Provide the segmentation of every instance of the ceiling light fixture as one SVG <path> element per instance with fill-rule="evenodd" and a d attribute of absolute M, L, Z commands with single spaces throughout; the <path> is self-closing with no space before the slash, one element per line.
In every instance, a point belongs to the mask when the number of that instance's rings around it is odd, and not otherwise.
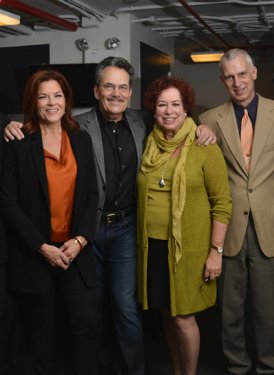
<path fill-rule="evenodd" d="M 14 14 L 3 10 L 1 8 L 0 13 L 0 26 L 16 25 L 20 24 L 20 16 Z"/>
<path fill-rule="evenodd" d="M 218 62 L 224 54 L 223 52 L 219 51 L 210 51 L 208 52 L 192 52 L 190 56 L 191 56 L 192 61 L 196 63 L 214 62 Z"/>

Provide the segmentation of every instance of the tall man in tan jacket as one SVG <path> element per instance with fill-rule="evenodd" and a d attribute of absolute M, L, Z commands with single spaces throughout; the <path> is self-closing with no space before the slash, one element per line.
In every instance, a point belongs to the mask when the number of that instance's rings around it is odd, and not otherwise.
<path fill-rule="evenodd" d="M 257 77 L 257 70 L 253 63 L 251 58 L 244 50 L 233 49 L 225 53 L 220 63 L 221 78 L 231 98 L 228 102 L 204 113 L 200 116 L 199 121 L 210 126 L 216 133 L 218 143 L 221 148 L 227 164 L 231 191 L 233 202 L 233 213 L 224 245 L 223 272 L 219 281 L 222 321 L 222 341 L 224 353 L 228 362 L 228 374 L 239 375 L 250 374 L 252 369 L 256 369 L 256 374 L 274 374 L 274 101 L 262 97 L 255 92 L 255 81 Z M 241 122 L 245 109 L 247 109 L 253 130 L 253 138 L 250 167 L 246 167 L 241 141 Z M 247 306 L 253 323 L 255 343 L 257 358 L 256 363 L 248 349 L 248 344 L 246 334 L 246 326 Z"/>

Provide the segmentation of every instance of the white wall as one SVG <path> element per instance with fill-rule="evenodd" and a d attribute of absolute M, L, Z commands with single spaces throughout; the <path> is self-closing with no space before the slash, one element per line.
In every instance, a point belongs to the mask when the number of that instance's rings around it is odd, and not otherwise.
<path fill-rule="evenodd" d="M 130 32 L 129 34 L 130 22 L 129 15 L 121 15 L 118 19 L 111 17 L 106 17 L 105 21 L 98 27 L 94 27 L 85 29 L 79 29 L 75 32 L 67 31 L 34 31 L 32 35 L 26 36 L 10 36 L 6 38 L 0 38 L 0 47 L 22 46 L 27 45 L 50 44 L 50 62 L 54 64 L 57 63 L 82 63 L 82 53 L 76 48 L 75 43 L 76 40 L 82 38 L 86 38 L 89 44 L 90 50 L 86 52 L 87 62 L 92 55 L 93 61 L 90 62 L 96 62 L 97 58 L 96 53 L 90 53 L 96 51 L 100 59 L 100 54 L 107 53 L 103 43 L 108 37 L 115 36 L 121 40 L 121 45 L 119 48 L 119 54 L 128 59 L 130 55 L 129 49 L 130 43 Z M 110 50 L 107 55 L 111 54 Z"/>

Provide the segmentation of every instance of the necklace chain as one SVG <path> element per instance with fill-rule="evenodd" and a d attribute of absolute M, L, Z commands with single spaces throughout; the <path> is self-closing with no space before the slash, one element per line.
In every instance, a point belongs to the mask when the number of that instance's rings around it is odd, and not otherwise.
<path fill-rule="evenodd" d="M 159 179 L 159 184 L 160 188 L 163 188 L 166 184 L 164 179 L 164 175 L 168 162 L 169 164 L 170 157 L 166 162 L 164 166 L 160 180 Z"/>
<path fill-rule="evenodd" d="M 160 188 L 163 188 L 166 184 L 164 177 L 164 174 L 167 166 L 174 153 L 173 153 L 165 163 L 163 169 L 161 177 L 159 181 L 159 184 Z M 181 150 L 184 146 L 184 145 L 183 143 L 180 148 Z"/>

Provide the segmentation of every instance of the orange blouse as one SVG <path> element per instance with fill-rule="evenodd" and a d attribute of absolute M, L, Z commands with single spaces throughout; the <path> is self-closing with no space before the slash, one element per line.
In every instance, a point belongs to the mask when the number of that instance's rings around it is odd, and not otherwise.
<path fill-rule="evenodd" d="M 71 225 L 75 190 L 77 174 L 77 166 L 70 142 L 67 132 L 63 129 L 62 134 L 60 157 L 59 159 L 48 151 L 44 149 L 44 154 L 48 186 L 48 190 L 50 203 L 51 223 L 51 242 L 66 242 L 71 236 Z"/>

